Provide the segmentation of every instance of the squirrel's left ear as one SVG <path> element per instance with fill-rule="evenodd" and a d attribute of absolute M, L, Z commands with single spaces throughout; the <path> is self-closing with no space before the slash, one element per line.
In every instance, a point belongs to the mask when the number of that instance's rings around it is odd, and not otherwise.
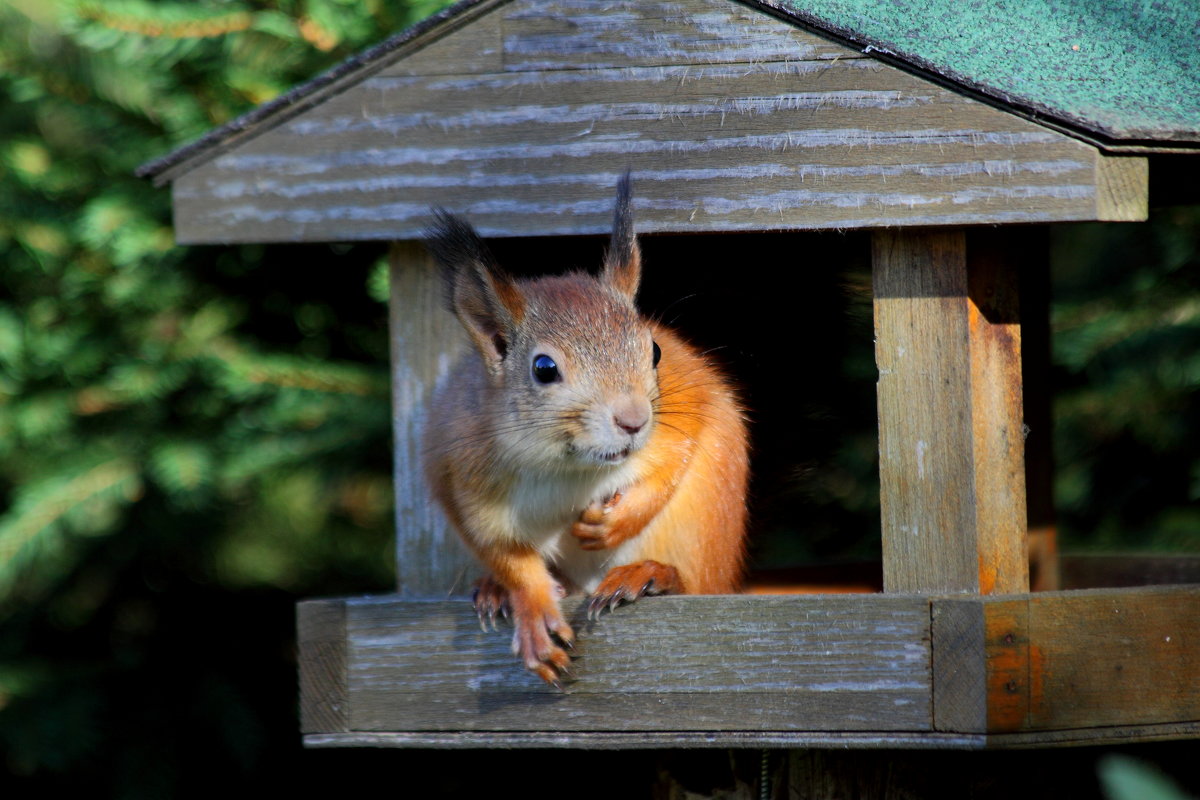
<path fill-rule="evenodd" d="M 630 175 L 627 171 L 618 182 L 613 228 L 602 275 L 602 280 L 633 300 L 639 288 L 641 272 L 640 249 L 634 230 L 632 214 L 630 206 Z"/>

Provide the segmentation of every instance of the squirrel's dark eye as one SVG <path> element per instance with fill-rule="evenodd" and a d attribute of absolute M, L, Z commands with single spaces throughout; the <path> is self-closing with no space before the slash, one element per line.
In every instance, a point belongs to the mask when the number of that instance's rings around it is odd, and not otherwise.
<path fill-rule="evenodd" d="M 559 379 L 560 375 L 558 368 L 554 360 L 550 356 L 542 354 L 535 357 L 533 361 L 533 374 L 536 380 L 541 383 L 550 383 Z"/>
<path fill-rule="evenodd" d="M 661 350 L 657 342 L 652 342 L 653 350 L 653 366 L 657 367 L 661 359 Z"/>

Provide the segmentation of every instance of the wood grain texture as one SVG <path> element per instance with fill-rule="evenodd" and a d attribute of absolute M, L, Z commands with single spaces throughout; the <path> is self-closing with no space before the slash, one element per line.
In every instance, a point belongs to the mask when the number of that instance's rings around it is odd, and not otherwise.
<path fill-rule="evenodd" d="M 739 3 L 629 0 L 598 2 L 591 0 L 556 0 L 550 3 L 517 2 L 497 12 L 504 20 L 504 69 L 512 71 L 595 68 L 828 60 L 864 57 L 861 53 L 818 37 Z"/>
<path fill-rule="evenodd" d="M 1019 730 L 1028 716 L 1034 680 L 1032 675 L 1031 656 L 1034 646 L 1029 624 L 1030 614 L 1026 598 L 988 603 L 985 607 L 983 658 L 985 665 L 985 688 L 987 696 L 987 717 L 986 728 L 988 732 L 1003 732 Z"/>
<path fill-rule="evenodd" d="M 931 660 L 933 672 L 933 706 L 935 730 L 944 731 L 983 733 L 987 732 L 987 703 L 986 670 L 983 648 L 985 619 L 982 606 L 976 602 L 938 599 L 931 604 Z"/>
<path fill-rule="evenodd" d="M 994 231 L 876 232 L 872 249 L 880 444 L 881 499 L 885 592 L 1020 592 L 1028 589 L 1021 396 L 1020 329 L 1016 306 L 1016 263 L 1022 253 L 1011 235 L 1007 240 Z"/>
<path fill-rule="evenodd" d="M 589 627 L 579 617 L 579 601 L 570 602 L 566 610 L 578 633 L 576 679 L 565 694 L 545 685 L 523 669 L 509 651 L 510 630 L 481 632 L 468 600 L 428 601 L 382 598 L 347 601 L 350 728 L 361 731 L 605 731 L 909 731 L 930 729 L 929 608 L 924 597 L 759 598 L 694 596 L 653 598 L 627 607 Z"/>
<path fill-rule="evenodd" d="M 1013 734 L 1058 731 L 1076 731 L 1060 738 L 1063 743 L 1110 737 L 1114 740 L 1182 736 L 1200 722 L 1200 592 L 1197 586 L 1163 587 L 1049 592 L 992 598 L 941 598 L 933 600 L 932 651 L 935 721 L 938 730 L 966 733 Z M 1055 737 L 997 739 L 1014 747 L 1024 740 L 1031 745 L 1054 741 Z M 1084 733 L 1075 729 L 1126 728 L 1126 733 Z M 979 693 L 987 696 L 981 711 Z"/>
<path fill-rule="evenodd" d="M 1200 586 L 1118 590 L 1091 590 L 1033 595 L 1029 599 L 1029 714 L 1024 728 L 1039 730 L 1199 721 L 1200 713 Z"/>
<path fill-rule="evenodd" d="M 471 749 L 484 747 L 553 749 L 560 748 L 610 750 L 660 748 L 718 749 L 733 748 L 791 748 L 921 750 L 989 750 L 1076 747 L 1091 745 L 1118 745 L 1200 738 L 1200 722 L 1176 723 L 1088 728 L 1054 731 L 1032 731 L 1004 734 L 962 734 L 938 732 L 855 732 L 817 731 L 707 732 L 615 732 L 574 731 L 552 732 L 539 731 L 517 732 L 478 731 L 464 732 L 355 732 L 305 735 L 304 746 L 312 748 L 372 747 L 389 748 L 440 748 Z"/>
<path fill-rule="evenodd" d="M 389 66 L 387 72 L 391 75 L 441 75 L 497 72 L 503 69 L 503 35 L 501 29 L 501 15 L 497 13 L 481 13 L 469 24 L 460 26 L 438 39 L 435 46 L 430 46 L 426 43 L 397 59 Z"/>
<path fill-rule="evenodd" d="M 345 606 L 339 601 L 306 601 L 297 604 L 297 635 L 299 670 L 301 731 L 305 733 L 347 731 L 346 647 Z"/>
<path fill-rule="evenodd" d="M 396 559 L 397 591 L 404 595 L 448 594 L 456 590 L 463 592 L 480 570 L 439 507 L 432 500 L 423 469 L 423 434 L 431 400 L 438 383 L 453 375 L 454 365 L 469 352 L 461 324 L 444 306 L 442 286 L 434 262 L 422 244 L 415 242 L 394 243 L 390 253 L 390 321 L 396 513 Z"/>
<path fill-rule="evenodd" d="M 1148 216 L 1149 181 L 1149 161 L 1143 157 L 1125 157 L 1109 156 L 1096 152 L 1097 166 L 1096 219 L 1106 221 L 1145 221 Z"/>
<path fill-rule="evenodd" d="M 303 744 L 310 748 L 343 748 L 352 747 L 467 749 L 490 747 L 510 749 L 555 749 L 560 748 L 605 750 L 771 748 L 910 749 L 950 750 L 955 749 L 979 749 L 986 746 L 988 737 L 981 735 L 916 732 L 763 731 L 664 732 L 648 731 L 624 732 L 568 731 L 472 731 L 458 732 L 423 731 L 407 733 L 387 732 L 358 732 L 305 735 Z"/>
<path fill-rule="evenodd" d="M 697 0 L 606 4 L 592 0 L 514 0 L 411 56 L 320 96 L 315 105 L 175 178 L 176 230 L 181 243 L 417 238 L 434 204 L 467 214 L 487 236 L 605 233 L 609 225 L 612 186 L 627 168 L 636 176 L 635 207 L 643 231 L 699 231 L 840 228 L 1096 219 L 1101 170 L 1094 147 L 949 91 L 739 4 Z M 498 69 L 489 43 L 498 19 L 504 53 Z M 471 36 L 478 36 L 479 62 L 470 59 Z"/>
<path fill-rule="evenodd" d="M 1028 610 L 1025 601 L 1007 599 L 985 603 L 977 598 L 938 598 L 932 602 L 932 662 L 934 666 L 934 710 L 935 728 L 940 731 L 966 733 L 985 733 L 1020 729 L 1028 711 L 1029 695 L 1029 667 Z"/>

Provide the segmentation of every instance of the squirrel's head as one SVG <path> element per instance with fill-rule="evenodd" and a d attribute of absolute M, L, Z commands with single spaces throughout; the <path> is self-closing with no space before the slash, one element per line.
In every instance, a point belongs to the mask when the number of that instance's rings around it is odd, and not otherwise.
<path fill-rule="evenodd" d="M 657 368 L 661 353 L 653 338 L 651 325 L 636 309 L 635 300 L 641 276 L 640 252 L 632 224 L 628 175 L 619 181 L 613 234 L 600 275 L 578 272 L 517 281 L 500 268 L 475 230 L 463 219 L 438 209 L 426 241 L 442 268 L 449 306 L 461 321 L 482 358 L 497 399 L 497 408 L 479 410 L 495 416 L 496 433 L 508 454 L 521 460 L 558 468 L 618 465 L 647 442 L 654 423 L 654 405 L 658 395 Z"/>

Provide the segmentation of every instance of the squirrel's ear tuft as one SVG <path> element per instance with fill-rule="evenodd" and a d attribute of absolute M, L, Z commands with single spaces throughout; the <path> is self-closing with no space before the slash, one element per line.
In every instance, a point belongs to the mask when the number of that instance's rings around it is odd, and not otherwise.
<path fill-rule="evenodd" d="M 471 224 L 461 217 L 453 214 L 440 207 L 436 207 L 432 209 L 433 222 L 424 232 L 424 241 L 431 254 L 439 266 L 447 305 L 454 311 L 455 288 L 461 273 L 484 273 L 499 270 L 492 254 Z"/>
<path fill-rule="evenodd" d="M 514 280 L 500 268 L 484 241 L 466 220 L 436 207 L 433 211 L 434 223 L 425 231 L 425 242 L 440 268 L 448 306 L 459 318 L 484 358 L 490 372 L 497 372 L 507 352 L 507 347 L 524 315 L 524 298 Z"/>
<path fill-rule="evenodd" d="M 602 280 L 628 297 L 632 300 L 636 295 L 640 284 L 641 270 L 640 248 L 635 234 L 631 206 L 631 188 L 630 173 L 627 171 L 618 182 L 612 234 L 603 269 Z"/>

